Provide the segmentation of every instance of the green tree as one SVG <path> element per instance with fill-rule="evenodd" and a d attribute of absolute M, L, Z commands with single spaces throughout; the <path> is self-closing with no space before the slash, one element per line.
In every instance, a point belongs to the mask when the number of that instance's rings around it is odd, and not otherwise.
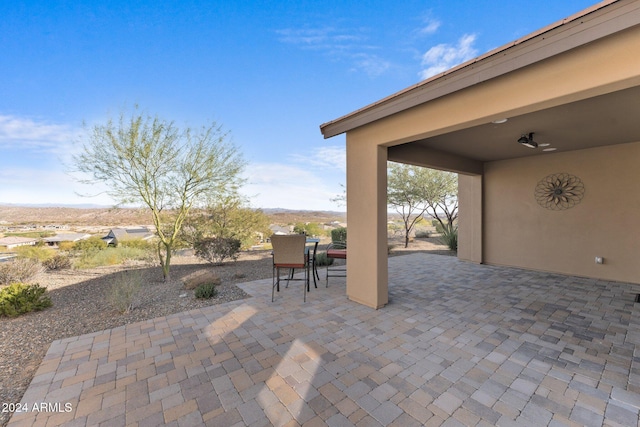
<path fill-rule="evenodd" d="M 72 159 L 76 170 L 89 177 L 80 181 L 91 185 L 98 182 L 108 184 L 107 194 L 120 204 L 141 204 L 150 210 L 158 238 L 157 253 L 165 281 L 169 279 L 171 256 L 184 221 L 192 208 L 241 185 L 240 175 L 245 165 L 237 148 L 228 141 L 228 135 L 215 123 L 195 130 L 188 127 L 180 128 L 172 122 L 143 114 L 137 107 L 129 118 L 122 112 L 117 122 L 109 118 L 105 124 L 98 124 L 88 129 L 82 145 L 83 151 Z"/>
<path fill-rule="evenodd" d="M 241 241 L 242 247 L 247 248 L 255 244 L 259 234 L 266 235 L 270 234 L 269 225 L 269 218 L 262 210 L 249 208 L 247 200 L 236 193 L 225 195 L 209 202 L 207 206 L 196 214 L 189 217 L 186 222 L 183 230 L 182 237 L 186 242 L 193 246 L 198 240 L 209 237 L 232 238 Z"/>
<path fill-rule="evenodd" d="M 410 165 L 388 162 L 388 204 L 392 207 L 401 215 L 404 227 L 405 247 L 408 246 L 410 233 L 417 222 L 421 220 L 426 213 L 434 217 L 442 227 L 451 230 L 454 226 L 454 222 L 457 217 L 457 174 Z"/>
<path fill-rule="evenodd" d="M 293 228 L 294 233 L 301 234 L 305 234 L 308 236 L 320 236 L 325 234 L 323 229 L 321 225 L 317 223 L 309 222 L 305 223 L 299 222 L 294 225 L 294 230 Z"/>

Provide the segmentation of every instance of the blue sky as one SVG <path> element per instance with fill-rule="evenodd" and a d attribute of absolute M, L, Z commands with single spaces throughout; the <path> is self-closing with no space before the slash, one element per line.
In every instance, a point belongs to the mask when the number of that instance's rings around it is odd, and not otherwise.
<path fill-rule="evenodd" d="M 64 171 L 82 136 L 82 124 L 100 123 L 137 103 L 145 111 L 185 126 L 199 127 L 214 121 L 224 126 L 247 161 L 245 194 L 251 197 L 252 207 L 271 208 L 342 210 L 329 199 L 339 193 L 345 180 L 344 135 L 324 141 L 318 126 L 423 80 L 423 79 L 507 43 L 595 4 L 595 0 L 503 1 L 345 1 L 202 1 L 122 0 L 100 1 L 14 0 L 0 3 L 0 203 L 33 204 L 114 203 L 105 196 L 84 199 L 76 194 L 94 191 L 77 183 Z"/>

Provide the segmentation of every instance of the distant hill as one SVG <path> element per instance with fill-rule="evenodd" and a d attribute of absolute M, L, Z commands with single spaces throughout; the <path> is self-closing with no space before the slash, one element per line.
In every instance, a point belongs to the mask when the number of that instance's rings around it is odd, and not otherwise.
<path fill-rule="evenodd" d="M 346 212 L 324 211 L 291 210 L 285 209 L 274 209 L 262 209 L 262 211 L 270 217 L 273 223 L 282 224 L 293 224 L 297 222 L 311 222 L 324 223 L 333 221 L 346 222 Z"/>
<path fill-rule="evenodd" d="M 55 224 L 65 224 L 79 226 L 116 226 L 152 224 L 152 219 L 148 210 L 140 208 L 123 208 L 64 206 L 22 206 L 6 204 L 0 204 L 0 224 L 34 224 L 38 225 Z M 264 213 L 268 215 L 273 223 L 282 224 L 292 224 L 298 222 L 315 222 L 346 221 L 346 214 L 342 212 L 294 210 L 280 209 L 263 209 Z"/>
<path fill-rule="evenodd" d="M 46 224 L 86 225 L 95 226 L 102 225 L 111 226 L 141 224 L 152 224 L 151 216 L 148 211 L 143 209 L 113 208 L 45 207 L 22 206 L 10 205 L 0 205 L 0 223 L 45 225 Z"/>
<path fill-rule="evenodd" d="M 17 207 L 40 208 L 66 208 L 89 209 L 104 209 L 112 207 L 100 204 L 92 204 L 88 203 L 84 204 L 79 203 L 77 204 L 64 204 L 42 203 L 32 203 L 22 204 L 4 203 L 0 202 L 0 207 Z"/>

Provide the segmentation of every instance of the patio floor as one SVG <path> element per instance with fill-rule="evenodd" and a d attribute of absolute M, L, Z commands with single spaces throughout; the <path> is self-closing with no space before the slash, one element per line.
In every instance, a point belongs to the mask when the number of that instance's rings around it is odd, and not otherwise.
<path fill-rule="evenodd" d="M 23 399 L 28 411 L 14 414 L 8 426 L 199 426 L 265 426 L 269 425 L 390 426 L 433 425 L 638 426 L 640 405 L 640 304 L 633 303 L 640 287 L 636 285 L 467 263 L 445 256 L 414 254 L 389 258 L 390 304 L 377 311 L 349 301 L 345 295 L 345 279 L 334 279 L 327 290 L 321 283 L 303 300 L 301 282 L 294 282 L 270 301 L 270 279 L 241 285 L 253 298 L 53 342 Z"/>

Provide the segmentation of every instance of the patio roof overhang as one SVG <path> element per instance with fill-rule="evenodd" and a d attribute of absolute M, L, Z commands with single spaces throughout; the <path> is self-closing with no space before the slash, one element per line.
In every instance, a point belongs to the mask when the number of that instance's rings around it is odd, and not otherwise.
<path fill-rule="evenodd" d="M 508 204 L 514 199 L 520 213 L 526 215 L 532 202 L 519 188 L 510 188 L 510 183 L 526 178 L 526 186 L 533 185 L 546 174 L 558 172 L 557 167 L 586 161 L 585 170 L 592 178 L 593 194 L 605 194 L 613 182 L 610 171 L 620 168 L 628 182 L 636 182 L 635 159 L 640 138 L 640 55 L 640 0 L 604 1 L 584 11 L 455 68 L 321 126 L 325 139 L 346 132 L 347 188 L 358 189 L 347 197 L 350 256 L 348 260 L 347 295 L 350 299 L 373 308 L 382 308 L 388 301 L 387 160 L 458 172 L 460 211 L 458 257 L 472 262 L 489 263 L 627 281 L 637 276 L 634 262 L 626 261 L 626 252 L 615 248 L 636 246 L 624 224 L 598 239 L 584 243 L 582 254 L 568 256 L 572 249 L 564 243 L 550 247 L 544 233 L 559 233 L 585 241 L 585 230 L 594 223 L 594 213 L 563 224 L 553 221 L 543 221 L 541 212 L 523 228 L 522 216 L 502 215 L 513 211 Z M 606 245 L 610 259 L 617 258 L 622 262 L 611 270 L 595 269 L 590 263 L 596 243 L 599 249 Z M 628 199 L 624 191 L 616 191 L 611 205 L 600 199 L 591 199 L 593 209 L 603 217 L 615 206 Z M 539 144 L 549 144 L 558 151 L 544 152 L 542 146 L 532 150 L 517 142 L 520 137 L 531 132 Z M 525 242 L 535 256 L 528 260 L 518 242 Z M 507 224 L 517 239 L 501 238 Z M 638 205 L 633 199 L 624 208 L 636 213 Z"/>
<path fill-rule="evenodd" d="M 477 115 L 457 121 L 450 121 L 423 134 L 407 132 L 397 138 L 388 138 L 384 143 L 389 149 L 389 160 L 403 159 L 403 144 L 411 143 L 412 147 L 443 157 L 450 156 L 468 161 L 467 172 L 475 173 L 481 170 L 482 162 L 537 155 L 542 154 L 542 147 L 534 150 L 522 147 L 516 140 L 523 134 L 535 131 L 535 140 L 540 144 L 547 143 L 560 152 L 631 142 L 640 141 L 640 127 L 637 116 L 640 91 L 640 58 L 632 52 L 640 52 L 640 0 L 618 0 L 603 2 L 516 41 L 349 114 L 319 126 L 325 138 L 367 127 L 375 128 L 377 122 L 432 105 L 436 107 L 467 92 L 477 98 L 486 93 L 487 103 L 492 92 L 518 89 L 517 84 L 508 86 L 527 73 L 519 82 L 521 90 L 512 92 L 512 102 L 503 102 L 497 107 L 477 108 Z M 620 46 L 619 37 L 636 48 L 627 54 L 622 67 L 614 61 L 598 66 L 609 67 L 606 78 L 599 82 L 599 71 L 594 69 L 593 80 L 581 90 L 561 91 L 564 84 L 570 85 L 582 76 L 562 74 L 561 67 L 556 70 L 557 96 L 548 96 L 554 89 L 545 88 L 547 95 L 545 99 L 535 97 L 536 71 L 554 73 L 553 63 L 561 57 L 573 57 L 573 67 L 580 67 L 585 75 L 589 75 L 588 53 L 591 45 L 610 39 L 612 47 Z M 423 109 L 420 114 L 428 120 L 432 118 L 434 109 Z M 504 124 L 492 123 L 501 119 L 508 119 Z M 540 82 L 550 80 L 548 74 Z"/>

